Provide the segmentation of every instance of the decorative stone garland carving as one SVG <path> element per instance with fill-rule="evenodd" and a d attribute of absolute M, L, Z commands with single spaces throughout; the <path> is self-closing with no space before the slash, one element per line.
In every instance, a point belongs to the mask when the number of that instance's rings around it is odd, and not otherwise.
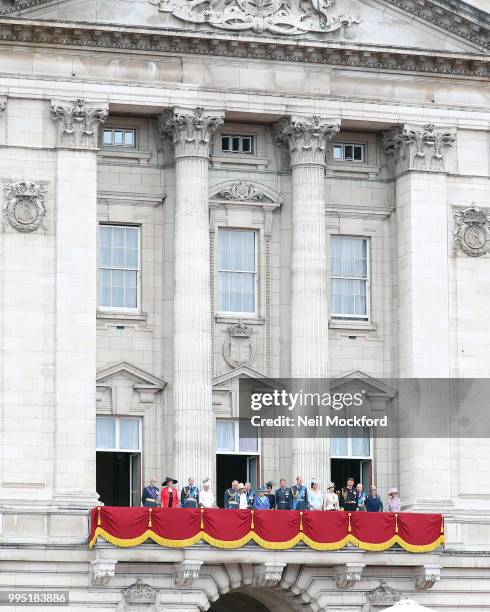
<path fill-rule="evenodd" d="M 360 23 L 360 16 L 338 15 L 331 15 L 329 9 L 335 4 L 335 0 L 314 0 L 310 2 L 290 2 L 286 0 L 150 0 L 150 3 L 158 5 L 160 11 L 172 13 L 176 17 L 186 22 L 201 24 L 208 24 L 216 28 L 233 31 L 252 30 L 259 33 L 267 31 L 281 35 L 296 35 L 311 32 L 328 33 Z"/>
<path fill-rule="evenodd" d="M 123 590 L 123 596 L 127 603 L 142 604 L 151 604 L 155 603 L 157 595 L 157 590 L 150 585 L 144 583 L 141 577 L 138 577 L 136 582 L 132 584 Z"/>
<path fill-rule="evenodd" d="M 244 180 L 238 180 L 215 195 L 216 198 L 221 198 L 227 200 L 250 201 L 261 201 L 267 197 L 263 192 L 259 191 L 255 185 L 252 182 Z"/>
<path fill-rule="evenodd" d="M 51 106 L 51 118 L 57 123 L 58 129 L 58 146 L 65 147 L 86 149 L 97 148 L 97 144 L 98 126 L 105 121 L 108 115 L 108 108 L 95 104 L 90 104 L 81 99 L 79 99 L 73 102 L 59 101 L 52 101 Z"/>
<path fill-rule="evenodd" d="M 281 145 L 285 146 L 289 154 L 291 165 L 304 164 L 310 163 L 325 165 L 326 161 L 326 147 L 328 142 L 340 128 L 340 120 L 322 117 L 318 115 L 314 115 L 309 117 L 286 117 L 281 120 L 274 126 L 276 141 Z"/>
<path fill-rule="evenodd" d="M 213 135 L 224 123 L 224 118 L 222 113 L 216 113 L 206 112 L 201 106 L 194 109 L 170 109 L 165 111 L 159 116 L 158 121 L 159 132 L 163 138 L 169 137 L 174 145 L 175 153 L 175 157 L 190 156 L 209 157 L 209 144 Z"/>
<path fill-rule="evenodd" d="M 383 145 L 386 153 L 394 165 L 396 171 L 411 169 L 431 170 L 438 171 L 444 170 L 445 158 L 445 150 L 453 145 L 456 139 L 455 132 L 447 128 L 438 128 L 432 124 L 427 124 L 423 126 L 410 126 L 396 127 L 383 134 Z"/>
<path fill-rule="evenodd" d="M 42 184 L 32 182 L 26 179 L 15 183 L 8 183 L 4 189 L 5 197 L 4 216 L 6 220 L 12 227 L 20 232 L 33 232 L 43 226 L 43 222 L 46 212 L 46 187 Z"/>
<path fill-rule="evenodd" d="M 351 589 L 355 584 L 361 580 L 362 574 L 365 564 L 356 562 L 352 562 L 341 566 L 337 566 L 334 568 L 335 584 L 338 589 Z"/>
<path fill-rule="evenodd" d="M 470 207 L 455 213 L 454 218 L 456 223 L 456 227 L 454 231 L 454 236 L 455 248 L 459 247 L 466 255 L 473 257 L 478 257 L 490 253 L 490 214 L 474 205 Z"/>
<path fill-rule="evenodd" d="M 400 592 L 393 588 L 387 585 L 385 581 L 381 581 L 380 585 L 368 593 L 367 598 L 370 603 L 375 604 L 386 604 L 397 603 L 401 598 Z"/>

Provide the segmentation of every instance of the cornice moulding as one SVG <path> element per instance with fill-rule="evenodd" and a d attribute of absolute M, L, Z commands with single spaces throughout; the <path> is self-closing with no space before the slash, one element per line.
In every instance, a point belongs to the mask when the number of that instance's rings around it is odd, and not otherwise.
<path fill-rule="evenodd" d="M 127 27 L 111 25 L 3 18 L 0 21 L 0 42 L 51 47 L 86 48 L 90 47 L 115 52 L 127 51 L 151 54 L 181 54 L 252 59 L 311 64 L 389 72 L 404 72 L 487 79 L 490 75 L 490 56 L 486 54 L 436 51 L 431 50 L 346 43 L 346 44 L 319 41 L 294 40 L 203 32 L 151 28 Z"/>

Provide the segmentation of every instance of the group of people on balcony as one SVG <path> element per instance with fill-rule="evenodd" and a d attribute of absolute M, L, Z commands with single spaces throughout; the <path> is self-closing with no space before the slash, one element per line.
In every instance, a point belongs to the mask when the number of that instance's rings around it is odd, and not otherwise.
<path fill-rule="evenodd" d="M 375 486 L 371 485 L 369 493 L 365 492 L 361 482 L 354 486 L 355 481 L 352 477 L 348 478 L 344 487 L 336 491 L 334 482 L 329 482 L 325 493 L 320 489 L 318 479 L 312 478 L 309 490 L 303 483 L 303 477 L 297 476 L 295 485 L 288 487 L 285 479 L 280 479 L 279 486 L 274 492 L 272 481 L 254 491 L 250 482 L 244 484 L 234 480 L 224 494 L 224 509 L 257 509 L 261 510 L 276 509 L 280 510 L 349 511 L 383 512 L 384 506 Z M 201 490 L 196 486 L 194 478 L 188 478 L 188 484 L 181 489 L 180 496 L 176 486 L 177 480 L 167 477 L 162 483 L 161 493 L 154 478 L 144 487 L 142 495 L 142 506 L 154 507 L 211 508 L 216 507 L 215 497 L 210 487 L 209 477 L 203 481 Z M 392 488 L 389 492 L 389 496 L 387 508 L 389 512 L 400 512 L 401 503 L 397 488 Z"/>

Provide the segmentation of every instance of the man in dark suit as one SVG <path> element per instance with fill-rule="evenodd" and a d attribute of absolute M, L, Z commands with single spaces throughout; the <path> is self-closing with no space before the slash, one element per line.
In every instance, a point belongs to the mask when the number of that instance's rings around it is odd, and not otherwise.
<path fill-rule="evenodd" d="M 275 495 L 276 499 L 276 508 L 280 510 L 290 510 L 291 508 L 292 497 L 290 488 L 286 486 L 286 480 L 281 478 L 280 483 L 280 487 L 276 491 Z"/>
<path fill-rule="evenodd" d="M 149 484 L 143 488 L 142 495 L 142 502 L 143 506 L 148 507 L 158 507 L 159 488 L 156 486 L 157 482 L 155 479 L 150 479 Z"/>

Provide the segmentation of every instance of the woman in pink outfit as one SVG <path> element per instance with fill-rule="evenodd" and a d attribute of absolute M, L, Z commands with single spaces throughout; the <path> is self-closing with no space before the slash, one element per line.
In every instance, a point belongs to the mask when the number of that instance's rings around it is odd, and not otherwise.
<path fill-rule="evenodd" d="M 401 502 L 398 491 L 395 487 L 389 490 L 389 495 L 388 508 L 389 512 L 401 512 Z"/>

